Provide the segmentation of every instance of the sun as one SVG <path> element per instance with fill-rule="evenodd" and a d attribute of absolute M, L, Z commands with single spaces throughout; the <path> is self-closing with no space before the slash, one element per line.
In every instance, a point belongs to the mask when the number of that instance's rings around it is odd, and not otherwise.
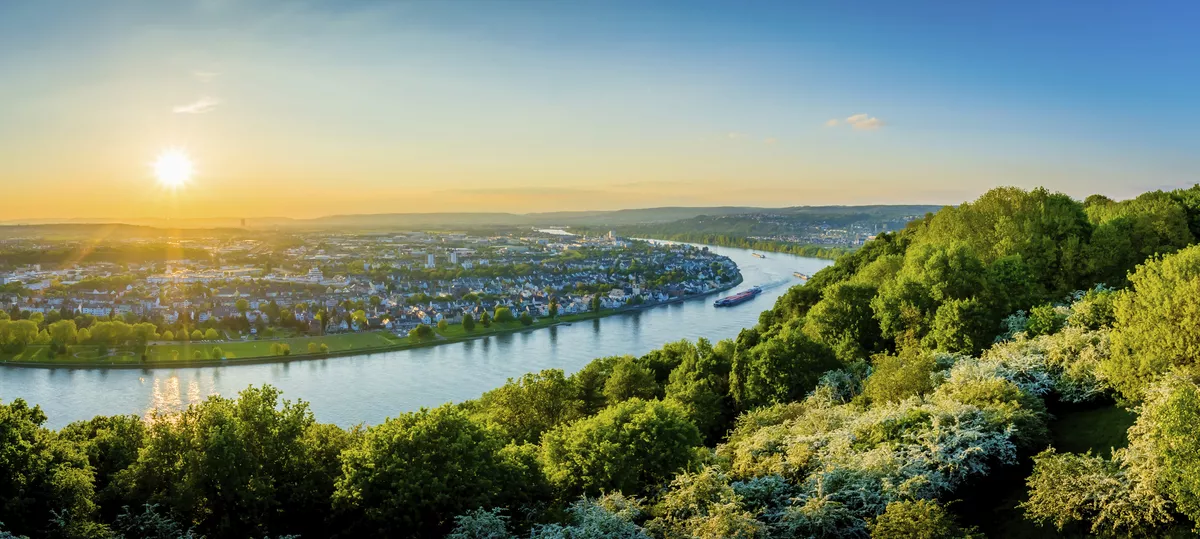
<path fill-rule="evenodd" d="M 194 172 L 194 168 L 190 159 L 183 151 L 176 149 L 169 149 L 162 152 L 153 164 L 154 174 L 159 183 L 166 187 L 173 188 L 181 187 L 190 180 Z"/>

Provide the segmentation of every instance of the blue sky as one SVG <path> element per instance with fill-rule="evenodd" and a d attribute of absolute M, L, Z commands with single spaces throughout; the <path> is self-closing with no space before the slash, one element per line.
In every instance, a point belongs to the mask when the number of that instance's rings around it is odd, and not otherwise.
<path fill-rule="evenodd" d="M 1180 2 L 688 2 L 538 1 L 289 2 L 206 0 L 173 2 L 16 0 L 0 8 L 0 184 L 30 201 L 3 217 L 210 215 L 313 215 L 354 212 L 473 210 L 526 211 L 713 204 L 781 205 L 898 202 L 958 203 L 997 185 L 1044 186 L 1080 197 L 1097 191 L 1122 198 L 1150 189 L 1191 185 L 1200 174 L 1196 135 L 1200 40 L 1194 27 L 1200 4 Z M 164 194 L 148 176 L 148 163 L 165 147 L 182 147 L 196 163 L 197 175 L 187 189 Z"/>

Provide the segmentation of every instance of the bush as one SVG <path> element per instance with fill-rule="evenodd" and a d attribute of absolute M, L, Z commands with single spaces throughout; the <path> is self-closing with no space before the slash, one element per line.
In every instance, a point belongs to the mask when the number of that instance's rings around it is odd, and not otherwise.
<path fill-rule="evenodd" d="M 492 318 L 495 323 L 501 324 L 511 322 L 517 320 L 508 307 L 497 307 Z"/>
<path fill-rule="evenodd" d="M 529 326 L 533 324 L 534 320 L 532 316 L 529 312 L 524 312 L 520 315 L 519 319 L 522 325 Z"/>
<path fill-rule="evenodd" d="M 973 529 L 963 529 L 958 526 L 952 515 L 936 502 L 931 500 L 910 500 L 890 503 L 882 514 L 876 518 L 871 528 L 871 539 L 984 539 L 984 535 L 978 533 Z"/>

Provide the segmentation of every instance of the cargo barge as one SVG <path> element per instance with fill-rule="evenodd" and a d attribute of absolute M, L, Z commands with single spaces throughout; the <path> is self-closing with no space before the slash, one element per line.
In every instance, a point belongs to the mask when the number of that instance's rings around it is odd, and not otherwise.
<path fill-rule="evenodd" d="M 727 307 L 737 305 L 754 298 L 762 292 L 761 288 L 757 286 L 751 288 L 733 295 L 718 299 L 713 303 L 714 307 Z"/>

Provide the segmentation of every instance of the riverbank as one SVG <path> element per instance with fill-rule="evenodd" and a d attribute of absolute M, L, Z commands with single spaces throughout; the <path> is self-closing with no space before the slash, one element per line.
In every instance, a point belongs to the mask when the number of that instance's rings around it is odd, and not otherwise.
<path fill-rule="evenodd" d="M 639 233 L 639 238 L 685 243 L 701 244 L 743 249 L 762 252 L 773 252 L 829 260 L 835 260 L 842 255 L 851 252 L 854 248 L 835 246 L 794 243 L 772 240 L 760 240 L 737 236 L 692 233 L 670 234 L 653 234 Z"/>
<path fill-rule="evenodd" d="M 628 313 L 703 298 L 726 291 L 743 283 L 740 272 L 733 282 L 703 293 L 673 298 L 665 302 L 627 306 L 603 311 L 564 315 L 554 319 L 542 318 L 527 326 L 518 321 L 484 327 L 480 325 L 469 331 L 460 324 L 452 324 L 442 331 L 434 327 L 436 336 L 433 340 L 418 341 L 383 331 L 374 331 L 272 340 L 192 342 L 151 344 L 147 350 L 148 360 L 142 361 L 139 353 L 120 347 L 102 354 L 100 347 L 93 345 L 74 345 L 65 354 L 51 359 L 48 346 L 35 344 L 20 353 L 0 356 L 0 366 L 25 368 L 112 369 L 193 368 L 233 365 L 249 365 L 323 359 L 380 353 L 457 343 L 501 335 L 525 332 Z M 272 348 L 277 344 L 286 344 L 292 353 L 272 354 Z M 308 353 L 309 345 L 324 346 L 327 351 Z"/>

